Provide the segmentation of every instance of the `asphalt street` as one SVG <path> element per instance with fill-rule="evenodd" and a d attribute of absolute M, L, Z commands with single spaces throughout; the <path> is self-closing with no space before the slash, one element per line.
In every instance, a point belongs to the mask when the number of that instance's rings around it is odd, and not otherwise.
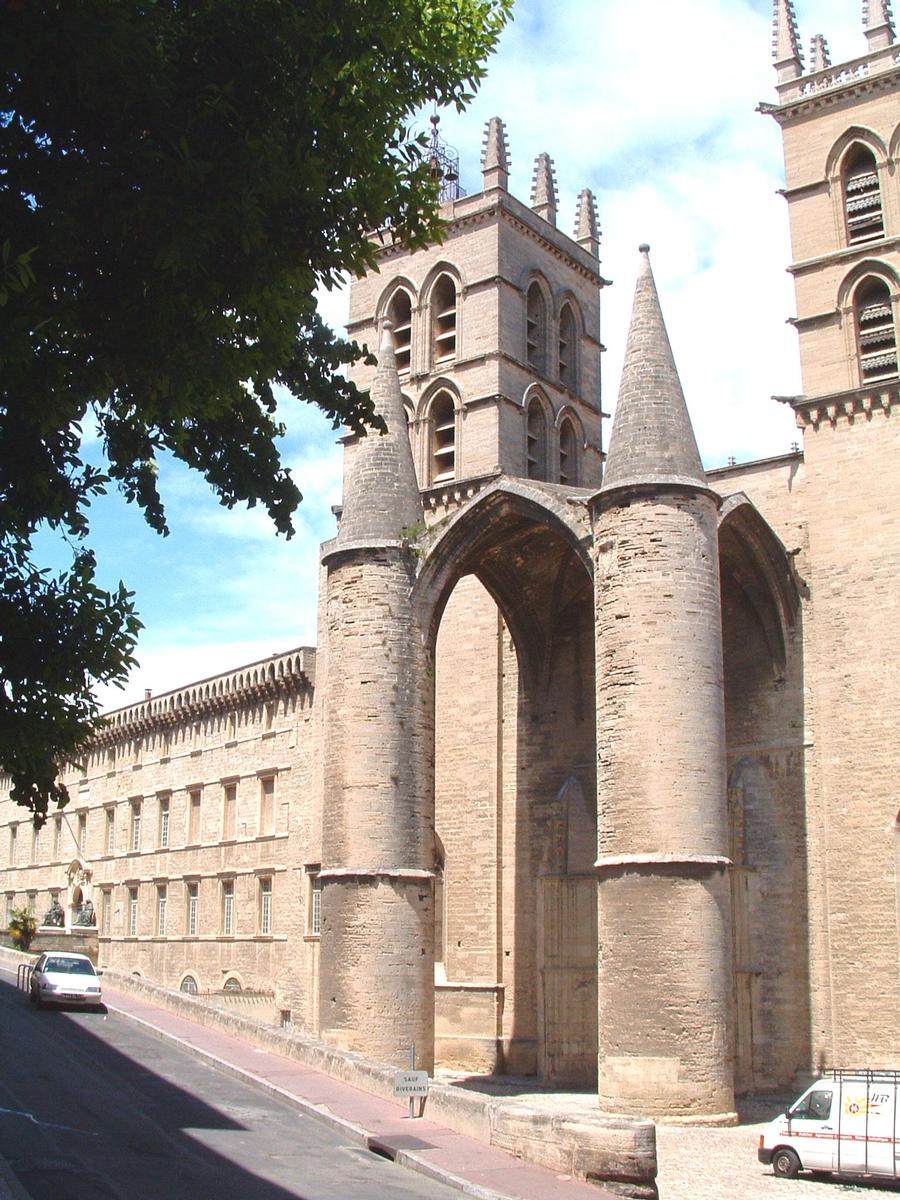
<path fill-rule="evenodd" d="M 0 973 L 0 1152 L 34 1200 L 448 1200 L 459 1192 L 348 1143 L 339 1134 L 253 1086 L 223 1073 L 117 1014 L 34 1008 L 16 988 L 8 970 Z"/>

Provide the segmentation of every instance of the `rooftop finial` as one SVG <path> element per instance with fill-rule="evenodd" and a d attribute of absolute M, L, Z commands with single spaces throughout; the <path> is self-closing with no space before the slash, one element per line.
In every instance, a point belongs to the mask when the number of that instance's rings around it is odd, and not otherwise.
<path fill-rule="evenodd" d="M 493 188 L 508 189 L 509 158 L 504 124 L 501 118 L 494 116 L 488 121 L 485 133 L 482 163 L 485 191 Z"/>
<path fill-rule="evenodd" d="M 579 195 L 577 205 L 574 235 L 577 243 L 595 257 L 599 255 L 599 235 L 595 200 L 591 189 L 583 189 Z"/>
<path fill-rule="evenodd" d="M 810 71 L 814 73 L 824 70 L 831 66 L 831 60 L 827 42 L 825 36 L 821 34 L 817 34 L 812 37 L 810 52 Z"/>
<path fill-rule="evenodd" d="M 430 175 L 437 185 L 440 203 L 458 199 L 465 194 L 459 183 L 459 156 L 454 149 L 445 142 L 439 131 L 440 119 L 436 106 L 430 120 L 432 131 L 429 143 L 428 158 Z"/>
<path fill-rule="evenodd" d="M 778 84 L 797 78 L 803 74 L 803 63 L 799 43 L 796 18 L 793 0 L 774 0 L 773 35 L 773 54 Z"/>
<path fill-rule="evenodd" d="M 884 49 L 893 44 L 895 36 L 891 6 L 891 0 L 863 0 L 863 20 L 869 52 Z"/>
<path fill-rule="evenodd" d="M 551 224 L 556 226 L 557 200 L 557 193 L 552 158 L 546 153 L 540 153 L 535 161 L 532 186 L 531 205 L 532 209 Z"/>

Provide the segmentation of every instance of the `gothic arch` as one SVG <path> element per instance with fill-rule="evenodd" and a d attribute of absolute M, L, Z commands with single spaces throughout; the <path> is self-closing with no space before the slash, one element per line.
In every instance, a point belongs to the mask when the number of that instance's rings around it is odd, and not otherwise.
<path fill-rule="evenodd" d="M 788 640 L 799 615 L 800 599 L 790 559 L 783 545 L 745 494 L 737 493 L 725 499 L 719 514 L 719 546 L 720 572 L 724 578 L 727 573 L 744 594 L 764 633 L 774 670 L 782 675 L 786 666 Z"/>
<path fill-rule="evenodd" d="M 552 474 L 550 465 L 553 457 L 553 432 L 555 428 L 555 416 L 553 407 L 543 388 L 536 384 L 532 384 L 527 388 L 523 398 L 522 405 L 524 412 L 524 473 L 528 478 L 538 481 L 550 481 Z"/>
<path fill-rule="evenodd" d="M 860 246 L 883 235 L 886 213 L 884 201 L 884 187 L 888 156 L 887 148 L 881 138 L 873 131 L 859 127 L 851 127 L 833 144 L 826 161 L 826 174 L 832 199 L 835 227 L 841 245 Z M 871 168 L 863 164 L 867 161 L 874 170 L 874 176 L 867 185 L 861 177 L 851 182 L 848 178 L 848 172 L 852 172 L 854 160 L 859 160 L 858 167 L 865 174 Z M 871 232 L 866 232 L 865 220 L 868 215 L 870 225 L 874 221 Z M 864 225 L 854 230 L 854 223 L 864 221 Z M 876 214 L 881 224 L 880 233 L 877 226 Z"/>
<path fill-rule="evenodd" d="M 427 339 L 425 359 L 428 369 L 433 370 L 436 365 L 447 359 L 460 356 L 463 333 L 463 299 L 464 281 L 459 267 L 447 260 L 441 260 L 432 267 L 422 284 L 420 311 L 425 320 Z M 450 288 L 454 293 L 450 307 Z"/>
<path fill-rule="evenodd" d="M 522 361 L 542 375 L 549 375 L 551 329 L 554 324 L 554 308 L 552 291 L 545 277 L 537 271 L 531 271 L 525 277 L 521 285 L 524 302 L 523 324 L 524 350 Z"/>
<path fill-rule="evenodd" d="M 825 168 L 826 178 L 832 183 L 840 177 L 842 166 L 847 154 L 855 144 L 860 144 L 872 152 L 879 166 L 884 165 L 888 158 L 888 150 L 882 138 L 874 131 L 862 126 L 851 126 L 840 135 L 832 145 L 826 157 Z"/>

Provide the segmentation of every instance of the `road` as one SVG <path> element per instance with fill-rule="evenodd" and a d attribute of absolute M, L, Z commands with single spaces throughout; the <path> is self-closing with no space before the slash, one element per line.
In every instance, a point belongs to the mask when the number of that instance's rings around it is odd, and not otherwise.
<path fill-rule="evenodd" d="M 118 1014 L 34 1008 L 16 988 L 6 969 L 0 975 L 0 1152 L 35 1200 L 458 1200 L 459 1192 L 352 1145 L 333 1130 L 250 1085 L 219 1072 Z"/>

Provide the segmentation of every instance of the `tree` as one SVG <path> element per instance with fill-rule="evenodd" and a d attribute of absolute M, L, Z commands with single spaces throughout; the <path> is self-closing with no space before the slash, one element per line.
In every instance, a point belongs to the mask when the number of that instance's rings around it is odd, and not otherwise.
<path fill-rule="evenodd" d="M 97 724 L 92 684 L 121 679 L 131 664 L 139 623 L 127 588 L 108 593 L 97 585 L 89 537 L 90 501 L 112 484 L 139 505 L 154 530 L 168 532 L 157 484 L 157 456 L 168 452 L 204 474 L 225 506 L 264 504 L 278 531 L 289 537 L 300 492 L 279 460 L 273 387 L 278 383 L 359 433 L 377 424 L 369 399 L 337 373 L 365 350 L 334 336 L 317 316 L 314 289 L 376 265 L 367 230 L 389 227 L 392 238 L 412 249 L 440 237 L 435 191 L 409 120 L 427 102 L 464 107 L 509 14 L 509 0 L 31 0 L 0 0 L 4 31 L 0 47 L 0 586 L 0 765 L 11 777 L 13 798 L 44 820 L 49 806 L 67 802 L 58 768 L 76 759 Z M 35 562 L 34 536 L 49 527 L 72 545 L 72 568 L 54 576 Z M 88 465 L 81 447 L 85 423 L 97 423 L 105 455 L 102 467 Z"/>

